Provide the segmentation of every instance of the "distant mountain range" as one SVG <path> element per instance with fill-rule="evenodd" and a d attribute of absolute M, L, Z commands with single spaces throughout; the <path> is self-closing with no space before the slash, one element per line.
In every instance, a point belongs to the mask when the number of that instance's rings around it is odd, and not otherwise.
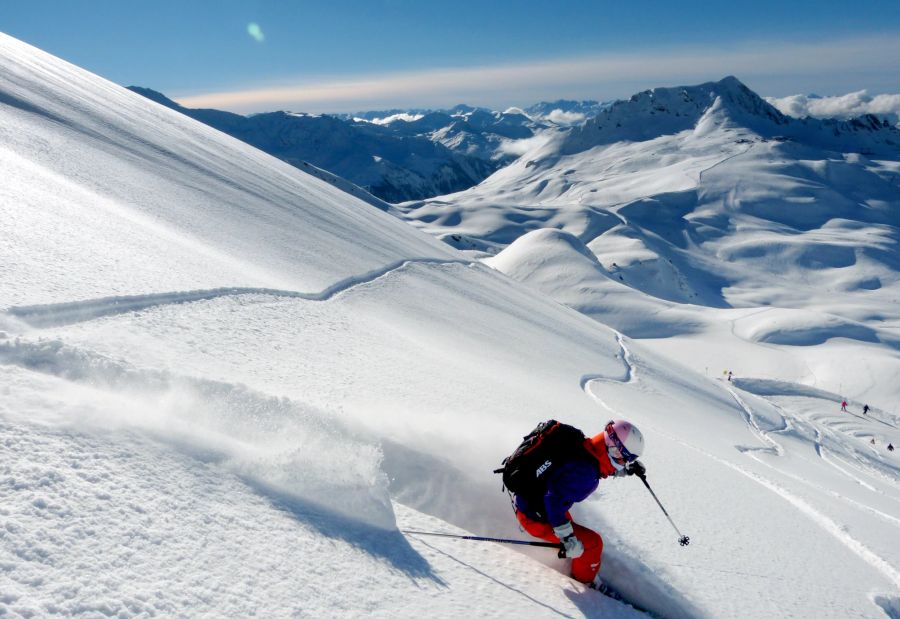
<path fill-rule="evenodd" d="M 524 108 L 509 108 L 506 112 L 513 112 L 517 111 L 526 115 L 533 121 L 538 122 L 557 124 L 570 124 L 565 122 L 554 121 L 553 117 L 558 119 L 567 115 L 571 116 L 580 115 L 582 120 L 595 116 L 602 110 L 611 105 L 612 101 L 602 102 L 591 100 L 580 101 L 560 99 L 549 102 L 540 102 Z M 441 113 L 451 116 L 462 116 L 476 112 L 496 113 L 496 111 L 482 107 L 475 107 L 464 104 L 460 104 L 450 108 L 397 108 L 385 110 L 376 110 L 344 114 L 335 114 L 335 116 L 348 120 L 354 119 L 381 122 L 391 117 L 410 116 L 422 116 L 434 113 Z"/>
<path fill-rule="evenodd" d="M 442 144 L 421 137 L 404 135 L 388 127 L 366 122 L 354 122 L 331 116 L 292 113 L 283 111 L 245 116 L 217 110 L 185 108 L 161 94 L 145 88 L 131 87 L 133 91 L 213 127 L 298 167 L 309 163 L 346 179 L 388 202 L 397 202 L 458 191 L 475 185 L 496 170 L 499 164 L 491 160 L 452 151 Z"/>
<path fill-rule="evenodd" d="M 502 112 L 462 105 L 446 110 L 389 110 L 340 115 L 315 115 L 280 111 L 246 116 L 218 110 L 185 108 L 162 94 L 150 89 L 132 86 L 132 91 L 213 127 L 298 167 L 315 166 L 349 181 L 385 201 L 395 203 L 457 192 L 473 186 L 517 157 L 519 152 L 511 143 L 582 121 L 603 109 L 603 105 L 593 101 L 541 103 L 525 111 L 515 108 Z"/>
<path fill-rule="evenodd" d="M 784 115 L 733 76 L 714 83 L 643 91 L 609 106 L 587 122 L 552 135 L 478 185 L 463 192 L 395 206 L 394 211 L 418 227 L 633 338 L 665 339 L 660 351 L 690 363 L 699 339 L 709 343 L 702 354 L 754 376 L 767 376 L 775 357 L 748 351 L 747 342 L 793 346 L 798 359 L 797 374 L 812 382 L 840 385 L 847 363 L 866 363 L 870 396 L 892 402 L 900 366 L 897 309 L 900 269 L 900 131 L 888 121 L 868 114 L 851 120 L 795 118 Z M 747 308 L 758 308 L 759 316 L 735 322 Z"/>

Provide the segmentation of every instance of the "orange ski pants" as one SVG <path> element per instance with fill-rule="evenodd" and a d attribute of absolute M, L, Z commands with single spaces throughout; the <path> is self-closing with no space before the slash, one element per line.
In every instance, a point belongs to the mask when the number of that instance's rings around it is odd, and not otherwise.
<path fill-rule="evenodd" d="M 584 553 L 579 557 L 572 560 L 571 571 L 571 578 L 586 583 L 592 583 L 600 568 L 603 543 L 601 536 L 596 532 L 573 522 L 573 526 L 576 537 L 581 541 L 584 547 Z M 548 523 L 532 520 L 520 511 L 517 511 L 517 519 L 526 532 L 535 537 L 551 542 L 560 542 L 559 538 L 554 534 L 552 526 Z M 567 512 L 566 517 L 571 518 Z"/>

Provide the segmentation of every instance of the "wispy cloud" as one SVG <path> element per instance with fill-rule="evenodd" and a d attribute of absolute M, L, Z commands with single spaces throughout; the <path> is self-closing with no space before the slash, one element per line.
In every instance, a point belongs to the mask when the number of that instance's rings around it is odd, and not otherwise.
<path fill-rule="evenodd" d="M 641 88 L 704 81 L 734 74 L 761 90 L 765 83 L 780 84 L 795 77 L 808 80 L 791 88 L 794 92 L 807 88 L 810 79 L 832 80 L 841 75 L 876 75 L 900 82 L 900 68 L 895 60 L 900 56 L 900 36 L 878 36 L 817 43 L 748 43 L 725 49 L 720 47 L 645 51 L 502 65 L 436 69 L 330 79 L 302 79 L 274 86 L 261 86 L 175 97 L 179 103 L 188 107 L 212 107 L 241 112 L 286 109 L 309 111 L 351 111 L 381 107 L 445 105 L 461 102 L 497 106 L 534 101 L 544 98 L 595 96 L 605 98 L 626 96 Z"/>
<path fill-rule="evenodd" d="M 839 96 L 819 97 L 803 95 L 794 95 L 781 98 L 767 97 L 767 100 L 784 114 L 800 118 L 808 116 L 819 118 L 836 118 L 845 119 L 866 114 L 872 114 L 891 118 L 895 123 L 900 117 L 900 94 L 883 94 L 871 96 L 864 90 Z"/>

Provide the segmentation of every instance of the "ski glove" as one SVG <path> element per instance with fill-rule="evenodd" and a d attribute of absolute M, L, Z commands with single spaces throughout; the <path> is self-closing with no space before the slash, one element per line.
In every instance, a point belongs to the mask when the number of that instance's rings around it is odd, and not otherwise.
<path fill-rule="evenodd" d="M 633 461 L 635 462 L 630 463 L 626 469 L 627 475 L 636 475 L 643 478 L 646 474 L 646 469 L 642 463 L 638 461 Z"/>
<path fill-rule="evenodd" d="M 568 520 L 565 524 L 553 528 L 554 532 L 564 546 L 565 556 L 569 558 L 578 558 L 583 554 L 584 550 L 583 544 L 575 535 L 572 523 Z"/>

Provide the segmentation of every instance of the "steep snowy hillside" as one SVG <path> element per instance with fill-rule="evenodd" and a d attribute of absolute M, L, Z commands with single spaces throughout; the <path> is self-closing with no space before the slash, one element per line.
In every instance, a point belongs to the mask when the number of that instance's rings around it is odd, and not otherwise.
<path fill-rule="evenodd" d="M 569 580 L 554 550 L 511 551 L 508 547 L 401 533 L 403 528 L 523 538 L 492 469 L 539 420 L 555 415 L 594 433 L 613 415 L 630 417 L 645 431 L 648 480 L 693 544 L 682 548 L 658 507 L 636 479 L 609 480 L 573 514 L 605 536 L 603 577 L 658 617 L 895 616 L 900 602 L 900 546 L 897 542 L 900 473 L 896 461 L 868 443 L 871 419 L 832 412 L 827 392 L 774 381 L 725 382 L 709 379 L 478 263 L 312 175 L 8 37 L 0 35 L 0 236 L 0 613 L 15 616 L 422 616 L 571 617 L 636 617 L 640 613 Z M 876 405 L 882 438 L 900 442 L 896 418 Z M 543 240 L 594 264 L 574 236 Z"/>
<path fill-rule="evenodd" d="M 386 201 L 395 202 L 426 197 L 468 188 L 488 176 L 497 166 L 479 157 L 471 157 L 464 153 L 456 153 L 425 137 L 397 134 L 386 127 L 367 123 L 353 123 L 327 115 L 296 114 L 287 112 L 264 113 L 247 117 L 217 110 L 184 108 L 161 94 L 146 88 L 130 87 L 137 93 L 226 133 L 298 167 L 311 164 L 344 178 Z"/>

